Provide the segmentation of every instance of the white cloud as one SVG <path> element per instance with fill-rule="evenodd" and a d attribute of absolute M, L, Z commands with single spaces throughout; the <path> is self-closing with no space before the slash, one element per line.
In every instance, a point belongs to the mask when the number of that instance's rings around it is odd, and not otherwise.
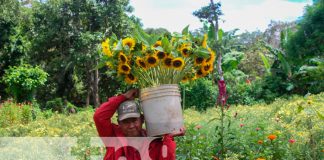
<path fill-rule="evenodd" d="M 258 29 L 263 30 L 265 29 L 271 20 L 291 21 L 296 19 L 298 17 L 303 15 L 304 6 L 307 4 L 311 4 L 311 0 L 308 0 L 304 3 L 294 3 L 283 0 L 263 0 L 259 1 L 235 0 L 222 0 L 222 8 L 224 15 L 222 18 L 226 21 L 220 25 L 225 30 L 230 30 L 238 27 L 242 31 L 246 30 L 251 31 Z M 152 28 L 156 28 L 160 27 L 165 28 L 172 32 L 180 32 L 185 26 L 189 24 L 191 30 L 202 27 L 202 23 L 198 19 L 192 15 L 192 12 L 199 9 L 203 6 L 206 6 L 210 0 L 136 0 L 131 0 L 131 5 L 135 8 L 134 15 L 141 19 L 145 28 L 151 27 Z"/>

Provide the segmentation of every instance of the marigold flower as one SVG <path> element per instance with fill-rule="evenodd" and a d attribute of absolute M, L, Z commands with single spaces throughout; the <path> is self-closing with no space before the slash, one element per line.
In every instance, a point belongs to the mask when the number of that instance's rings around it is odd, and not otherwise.
<path fill-rule="evenodd" d="M 268 137 L 269 141 L 270 139 L 271 141 L 276 139 L 278 137 L 276 135 L 270 134 Z"/>
<path fill-rule="evenodd" d="M 263 141 L 262 140 L 258 140 L 258 144 L 263 144 Z"/>
<path fill-rule="evenodd" d="M 258 158 L 255 160 L 267 160 L 264 158 Z"/>

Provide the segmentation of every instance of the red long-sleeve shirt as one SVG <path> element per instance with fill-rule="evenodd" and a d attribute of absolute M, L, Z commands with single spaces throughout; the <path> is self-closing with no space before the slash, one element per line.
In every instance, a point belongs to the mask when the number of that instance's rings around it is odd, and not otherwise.
<path fill-rule="evenodd" d="M 94 118 L 95 124 L 98 132 L 104 143 L 107 144 L 111 142 L 103 137 L 118 137 L 118 140 L 122 143 L 127 143 L 125 136 L 121 130 L 118 125 L 111 123 L 111 119 L 113 115 L 116 111 L 119 105 L 126 100 L 126 96 L 120 95 L 119 96 L 111 97 L 108 101 L 104 103 L 95 111 Z M 153 140 L 149 145 L 149 155 L 152 160 L 175 160 L 175 154 L 176 144 L 171 136 L 164 136 L 163 141 L 161 138 Z M 115 148 L 106 146 L 106 152 L 104 160 L 117 160 L 121 156 L 127 157 L 127 160 L 140 160 L 139 152 L 135 149 L 131 147 L 125 147 L 119 148 L 115 153 Z M 165 145 L 167 149 L 166 155 L 162 155 L 163 145 Z M 143 136 L 146 136 L 146 130 L 142 130 Z"/>

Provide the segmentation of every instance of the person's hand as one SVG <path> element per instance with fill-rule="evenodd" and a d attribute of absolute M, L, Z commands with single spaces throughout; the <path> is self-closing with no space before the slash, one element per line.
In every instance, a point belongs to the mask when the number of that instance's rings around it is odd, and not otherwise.
<path fill-rule="evenodd" d="M 133 100 L 133 99 L 138 97 L 139 90 L 137 89 L 132 89 L 123 94 L 125 97 L 126 98 L 129 100 Z"/>

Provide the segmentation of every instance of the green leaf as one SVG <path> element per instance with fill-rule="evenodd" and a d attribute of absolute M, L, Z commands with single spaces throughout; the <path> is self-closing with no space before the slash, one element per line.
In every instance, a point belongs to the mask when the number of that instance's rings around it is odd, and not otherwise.
<path fill-rule="evenodd" d="M 164 49 L 160 46 L 156 47 L 155 48 L 155 49 L 161 52 L 164 52 Z"/>
<path fill-rule="evenodd" d="M 294 87 L 295 86 L 291 83 L 290 82 L 286 88 L 287 91 L 291 91 Z"/>
<path fill-rule="evenodd" d="M 272 74 L 270 72 L 270 65 L 267 58 L 265 57 L 263 53 L 259 52 L 259 56 L 260 56 L 264 64 L 266 70 L 268 74 Z"/>
<path fill-rule="evenodd" d="M 208 58 L 210 53 L 209 52 L 206 48 L 200 47 L 196 50 L 195 55 L 196 53 L 198 57 L 201 57 Z"/>
<path fill-rule="evenodd" d="M 120 51 L 123 50 L 122 41 L 123 40 L 119 40 L 116 47 L 116 51 Z"/>
<path fill-rule="evenodd" d="M 168 38 L 164 37 L 161 42 L 162 42 L 162 47 L 165 52 L 169 53 L 171 50 L 171 48 Z"/>
<path fill-rule="evenodd" d="M 189 31 L 189 25 L 187 25 L 182 31 L 182 35 L 188 35 Z"/>
<path fill-rule="evenodd" d="M 305 109 L 303 107 L 299 105 L 297 109 L 297 113 L 299 113 Z"/>
<path fill-rule="evenodd" d="M 213 25 L 210 25 L 208 31 L 208 39 L 212 41 L 215 41 L 215 30 Z"/>
<path fill-rule="evenodd" d="M 224 31 L 221 29 L 219 29 L 218 32 L 218 42 L 221 43 L 222 41 Z"/>
<path fill-rule="evenodd" d="M 316 112 L 318 117 L 322 120 L 324 120 L 324 116 L 320 113 L 317 111 Z"/>
<path fill-rule="evenodd" d="M 288 77 L 291 77 L 292 73 L 291 74 L 291 69 L 289 64 L 282 53 L 283 52 L 278 52 L 278 58 L 280 61 L 284 71 Z"/>
<path fill-rule="evenodd" d="M 218 118 L 213 118 L 206 123 L 208 124 L 216 120 L 221 120 Z"/>

